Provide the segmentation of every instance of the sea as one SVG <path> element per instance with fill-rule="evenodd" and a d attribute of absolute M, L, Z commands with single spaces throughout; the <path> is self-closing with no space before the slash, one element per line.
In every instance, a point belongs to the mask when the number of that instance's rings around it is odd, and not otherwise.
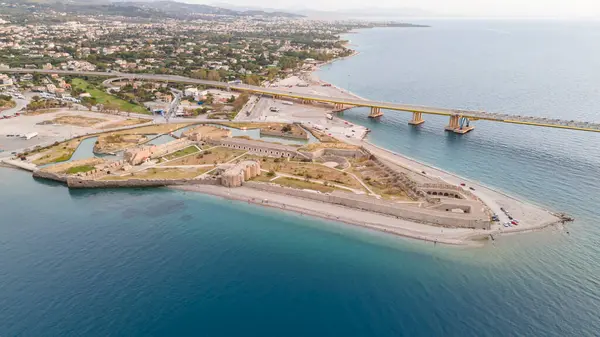
<path fill-rule="evenodd" d="M 497 238 L 480 248 L 451 247 L 385 235 L 356 227 L 199 194 L 167 189 L 69 190 L 60 184 L 34 179 L 26 172 L 0 168 L 0 336 L 460 336 L 600 336 L 600 134 L 475 121 L 475 131 L 462 136 L 442 131 L 447 119 L 428 115 L 422 127 L 408 126 L 409 113 L 388 111 L 378 120 L 369 120 L 364 109 L 346 110 L 345 119 L 370 128 L 369 141 L 491 186 L 544 207 L 571 215 L 577 220 L 563 228 Z M 360 54 L 325 66 L 318 76 L 368 99 L 600 122 L 600 22 L 545 20 L 429 20 L 430 28 L 378 28 L 356 31 L 344 36 Z"/>

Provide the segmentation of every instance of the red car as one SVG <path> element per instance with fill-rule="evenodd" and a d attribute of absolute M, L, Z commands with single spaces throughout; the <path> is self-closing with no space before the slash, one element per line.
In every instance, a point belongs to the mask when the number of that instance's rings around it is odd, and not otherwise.
<path fill-rule="evenodd" d="M 460 183 L 460 186 L 466 186 L 466 184 L 464 183 Z"/>
<path fill-rule="evenodd" d="M 518 222 L 514 220 L 510 222 L 512 223 L 510 224 L 517 225 L 518 225 Z"/>

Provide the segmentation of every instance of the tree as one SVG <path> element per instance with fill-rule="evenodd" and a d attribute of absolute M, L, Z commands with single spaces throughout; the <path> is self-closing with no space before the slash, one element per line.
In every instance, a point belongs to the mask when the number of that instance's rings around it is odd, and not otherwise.
<path fill-rule="evenodd" d="M 227 101 L 227 103 L 234 103 L 236 100 L 236 98 L 233 94 Z"/>
<path fill-rule="evenodd" d="M 207 79 L 211 81 L 220 81 L 221 77 L 219 73 L 217 72 L 218 71 L 212 70 L 208 72 Z"/>
<path fill-rule="evenodd" d="M 248 102 L 249 98 L 248 94 L 244 92 L 244 93 L 241 94 L 234 100 L 233 105 L 234 111 L 240 111 L 247 102 Z"/>
<path fill-rule="evenodd" d="M 279 61 L 278 65 L 283 69 L 292 69 L 296 67 L 298 63 L 298 62 L 297 58 L 285 56 L 284 56 L 280 58 Z"/>
<path fill-rule="evenodd" d="M 93 106 L 97 105 L 97 101 L 95 97 L 85 97 L 83 98 L 82 99 L 82 104 L 91 111 Z"/>
<path fill-rule="evenodd" d="M 118 112 L 119 108 L 119 105 L 116 103 L 109 101 L 108 100 L 104 106 L 104 109 L 110 112 Z"/>
<path fill-rule="evenodd" d="M 255 85 L 255 86 L 260 84 L 260 80 L 257 75 L 247 75 L 245 78 L 244 82 L 249 85 Z"/>
<path fill-rule="evenodd" d="M 206 101 L 204 101 L 208 104 L 213 104 L 214 100 L 214 95 L 212 93 L 208 93 L 206 97 Z"/>
<path fill-rule="evenodd" d="M 281 69 L 277 68 L 273 67 L 274 68 L 269 68 L 268 72 L 267 77 L 269 81 L 273 81 L 277 76 L 280 70 Z"/>
<path fill-rule="evenodd" d="M 292 128 L 289 124 L 284 126 L 283 126 L 281 130 L 282 132 L 286 133 L 291 131 L 292 129 Z"/>

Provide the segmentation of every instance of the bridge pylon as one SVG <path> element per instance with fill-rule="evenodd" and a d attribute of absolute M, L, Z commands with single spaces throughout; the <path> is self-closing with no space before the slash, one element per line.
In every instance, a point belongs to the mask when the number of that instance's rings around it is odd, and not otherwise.
<path fill-rule="evenodd" d="M 422 117 L 422 112 L 413 112 L 413 118 L 408 123 L 412 125 L 419 125 L 425 122 L 425 121 Z"/>
<path fill-rule="evenodd" d="M 345 110 L 344 104 L 339 103 L 335 103 L 334 106 L 333 112 L 340 112 Z"/>
<path fill-rule="evenodd" d="M 472 126 L 470 126 L 470 121 L 468 117 L 466 117 L 456 114 L 450 116 L 449 124 L 445 127 L 446 132 L 447 131 L 451 131 L 458 134 L 464 134 L 468 132 L 473 130 L 475 128 Z"/>
<path fill-rule="evenodd" d="M 368 117 L 371 118 L 375 118 L 380 117 L 384 115 L 381 111 L 381 108 L 373 107 L 371 107 L 371 109 L 370 113 Z"/>

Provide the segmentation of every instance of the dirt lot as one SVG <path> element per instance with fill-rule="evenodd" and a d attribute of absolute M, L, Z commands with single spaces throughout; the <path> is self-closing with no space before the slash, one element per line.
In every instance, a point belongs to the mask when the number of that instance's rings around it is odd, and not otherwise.
<path fill-rule="evenodd" d="M 219 163 L 224 163 L 229 161 L 236 157 L 242 155 L 247 151 L 239 150 L 233 150 L 225 148 L 220 147 L 216 147 L 202 152 L 195 155 L 192 155 L 162 164 L 167 166 L 188 165 L 201 165 Z"/>
<path fill-rule="evenodd" d="M 259 160 L 261 164 L 261 169 L 268 170 L 268 171 L 272 170 L 276 172 L 284 173 L 300 177 L 302 179 L 306 177 L 310 179 L 314 179 L 326 181 L 331 183 L 335 183 L 354 188 L 361 189 L 363 188 L 361 184 L 349 174 L 318 164 L 281 160 L 274 158 L 268 158 L 252 156 L 247 156 L 244 158 Z"/>
<path fill-rule="evenodd" d="M 94 147 L 94 152 L 99 153 L 108 153 L 118 151 L 131 146 L 147 141 L 149 139 L 145 136 L 140 134 L 127 134 L 113 133 L 111 134 L 106 134 L 99 136 L 97 141 Z"/>
<path fill-rule="evenodd" d="M 211 168 L 191 168 L 187 169 L 175 168 L 150 168 L 143 171 L 125 175 L 123 176 L 107 176 L 102 178 L 101 180 L 118 180 L 141 179 L 189 179 L 194 178 L 208 171 Z"/>
<path fill-rule="evenodd" d="M 231 134 L 230 130 L 222 128 L 211 126 L 203 125 L 205 126 L 200 126 L 191 128 L 182 133 L 183 136 L 187 136 L 199 132 L 202 136 L 204 140 L 204 137 L 214 139 L 218 139 L 222 138 L 227 137 Z"/>
<path fill-rule="evenodd" d="M 335 149 L 339 149 L 356 150 L 360 148 L 359 146 L 344 143 L 342 142 L 336 142 L 334 143 L 313 143 L 306 145 L 299 149 L 302 151 L 311 152 L 320 149 L 328 148 Z"/>
<path fill-rule="evenodd" d="M 106 119 L 86 117 L 82 116 L 60 115 L 55 118 L 50 121 L 50 122 L 55 124 L 70 125 L 82 127 L 92 127 L 96 124 L 107 121 Z"/>
<path fill-rule="evenodd" d="M 308 135 L 306 131 L 301 127 L 297 125 L 293 124 L 281 123 L 260 123 L 238 122 L 223 122 L 218 124 L 220 124 L 234 128 L 243 129 L 260 129 L 262 134 L 263 133 L 266 135 L 282 137 L 305 139 L 308 139 Z M 290 129 L 287 133 L 281 130 L 286 126 Z"/>
<path fill-rule="evenodd" d="M 119 121 L 107 124 L 105 124 L 100 128 L 104 129 L 108 129 L 119 128 L 123 127 L 130 126 L 147 123 L 151 120 L 148 119 L 138 118 L 131 118 L 133 119 L 122 120 L 124 121 Z"/>

